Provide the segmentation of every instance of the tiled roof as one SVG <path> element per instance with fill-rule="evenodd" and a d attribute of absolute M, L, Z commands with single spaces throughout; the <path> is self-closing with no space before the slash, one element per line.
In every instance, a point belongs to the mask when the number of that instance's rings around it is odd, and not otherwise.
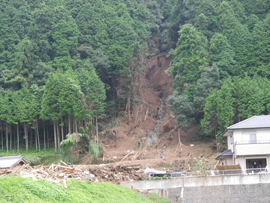
<path fill-rule="evenodd" d="M 228 127 L 227 130 L 244 129 L 251 129 L 266 128 L 270 128 L 270 115 L 256 115 L 258 116 L 254 116 L 240 122 L 235 124 Z"/>
<path fill-rule="evenodd" d="M 7 157 L 0 157 L 0 168 L 9 168 L 13 166 L 18 163 L 18 162 L 23 161 L 25 162 L 21 156 L 11 156 Z"/>
<path fill-rule="evenodd" d="M 218 159 L 224 157 L 231 157 L 233 154 L 231 150 L 226 150 L 228 151 L 223 152 L 216 157 L 215 159 Z"/>

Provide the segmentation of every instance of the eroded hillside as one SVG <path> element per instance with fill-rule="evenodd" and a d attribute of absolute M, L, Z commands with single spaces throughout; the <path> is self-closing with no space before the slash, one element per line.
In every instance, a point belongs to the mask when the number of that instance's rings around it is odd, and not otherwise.
<path fill-rule="evenodd" d="M 139 89 L 140 88 L 141 105 L 135 107 L 133 111 L 130 124 L 127 125 L 126 120 L 122 119 L 121 125 L 113 129 L 116 133 L 116 139 L 108 139 L 104 141 L 104 145 L 105 151 L 104 156 L 104 160 L 108 160 L 118 162 L 132 161 L 132 163 L 139 163 L 144 167 L 163 167 L 182 168 L 189 169 L 188 165 L 183 164 L 184 161 L 193 157 L 198 157 L 207 158 L 210 162 L 214 162 L 215 152 L 209 147 L 209 143 L 206 144 L 201 142 L 197 136 L 196 128 L 190 129 L 188 133 L 178 130 L 175 126 L 175 122 L 171 111 L 169 110 L 167 101 L 168 97 L 172 94 L 171 90 L 172 80 L 165 72 L 170 66 L 171 60 L 163 53 L 151 58 L 146 61 L 146 67 L 141 72 Z"/>

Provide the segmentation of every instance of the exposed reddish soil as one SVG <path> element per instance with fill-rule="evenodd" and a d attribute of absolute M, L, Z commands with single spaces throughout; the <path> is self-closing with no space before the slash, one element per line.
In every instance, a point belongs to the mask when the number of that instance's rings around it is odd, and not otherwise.
<path fill-rule="evenodd" d="M 202 143 L 197 136 L 197 130 L 195 127 L 190 129 L 188 133 L 185 133 L 180 130 L 180 140 L 183 145 L 179 145 L 179 138 L 174 119 L 171 112 L 168 107 L 167 100 L 172 93 L 171 89 L 172 79 L 164 72 L 169 68 L 171 60 L 167 58 L 164 53 L 146 60 L 146 67 L 142 70 L 139 83 L 141 104 L 137 106 L 132 110 L 131 121 L 128 126 L 123 118 L 121 125 L 115 128 L 116 134 L 116 140 L 109 139 L 104 141 L 105 152 L 104 155 L 104 159 L 117 162 L 119 161 L 140 164 L 144 167 L 151 167 L 155 168 L 166 167 L 171 167 L 176 168 L 175 163 L 187 159 L 192 156 L 206 158 L 213 163 L 215 162 L 214 157 L 218 154 L 209 147 L 214 142 Z M 157 126 L 157 122 L 160 122 L 158 130 L 154 134 L 155 140 L 155 144 L 149 144 L 148 134 Z M 130 154 L 123 160 L 122 160 L 129 152 Z M 160 114 L 162 114 L 162 119 L 160 120 Z M 163 109 L 161 106 L 163 103 Z"/>

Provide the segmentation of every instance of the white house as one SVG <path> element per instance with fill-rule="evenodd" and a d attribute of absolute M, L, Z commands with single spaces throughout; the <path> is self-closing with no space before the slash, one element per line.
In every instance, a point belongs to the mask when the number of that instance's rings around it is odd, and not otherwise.
<path fill-rule="evenodd" d="M 227 137 L 228 150 L 220 154 L 215 158 L 220 161 L 220 165 L 235 165 L 239 164 L 243 170 L 254 168 L 265 168 L 270 165 L 270 115 L 262 115 L 258 116 L 254 116 L 235 124 L 228 127 L 221 135 L 223 137 Z"/>

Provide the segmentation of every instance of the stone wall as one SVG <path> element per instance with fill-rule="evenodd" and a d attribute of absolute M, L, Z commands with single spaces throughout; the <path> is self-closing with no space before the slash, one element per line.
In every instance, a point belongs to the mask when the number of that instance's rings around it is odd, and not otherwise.
<path fill-rule="evenodd" d="M 167 189 L 168 196 L 166 197 L 173 203 L 214 203 L 265 203 L 270 202 L 270 184 L 252 184 L 248 185 L 243 185 L 209 186 L 193 187 L 179 188 L 175 188 Z M 182 197 L 180 196 L 182 191 Z"/>
<path fill-rule="evenodd" d="M 155 193 L 161 196 L 169 199 L 173 203 L 243 203 L 263 203 L 270 202 L 270 174 L 261 174 L 259 175 L 249 175 L 219 176 L 197 177 L 187 177 L 175 179 L 167 180 L 140 181 L 130 182 L 122 182 L 121 184 L 129 187 L 134 189 L 146 191 Z"/>

